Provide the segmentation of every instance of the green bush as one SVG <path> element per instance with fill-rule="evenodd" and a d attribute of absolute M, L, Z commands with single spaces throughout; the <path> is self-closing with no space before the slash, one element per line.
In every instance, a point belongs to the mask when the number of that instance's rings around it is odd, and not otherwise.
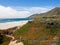
<path fill-rule="evenodd" d="M 54 35 L 56 35 L 60 28 L 60 26 L 57 24 L 51 25 L 47 24 L 46 28 L 48 29 L 49 34 Z"/>

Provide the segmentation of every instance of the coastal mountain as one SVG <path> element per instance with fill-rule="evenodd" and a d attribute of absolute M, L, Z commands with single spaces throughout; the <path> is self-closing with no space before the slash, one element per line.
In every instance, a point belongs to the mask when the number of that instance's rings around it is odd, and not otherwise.
<path fill-rule="evenodd" d="M 55 45 L 55 44 L 59 44 L 60 42 L 59 42 L 60 40 L 59 39 L 60 39 L 60 18 L 55 18 L 56 16 L 59 17 L 60 16 L 60 13 L 59 12 L 60 12 L 60 8 L 55 8 L 49 11 L 50 12 L 42 13 L 42 14 L 34 14 L 34 15 L 30 16 L 30 18 L 34 18 L 34 20 L 33 21 L 28 21 L 28 23 L 24 25 L 24 26 L 18 29 L 14 32 L 14 35 L 16 37 L 16 39 L 18 39 L 19 42 L 19 39 L 20 39 L 20 41 L 23 41 L 25 45 Z M 43 18 L 43 17 L 47 17 L 48 16 L 48 18 Z M 42 17 L 41 19 L 40 17 Z M 52 17 L 51 19 L 50 17 Z M 20 37 L 22 38 L 20 39 Z M 55 16 L 53 17 L 53 16 Z M 55 40 L 57 40 L 55 41 Z M 56 41 L 58 41 L 56 42 Z M 57 20 L 58 19 L 58 20 Z M 57 37 L 57 38 L 56 37 Z"/>
<path fill-rule="evenodd" d="M 45 13 L 37 14 L 35 14 L 31 16 L 29 17 L 32 18 L 38 17 L 36 18 L 41 17 L 60 17 L 60 7 L 57 7 Z"/>

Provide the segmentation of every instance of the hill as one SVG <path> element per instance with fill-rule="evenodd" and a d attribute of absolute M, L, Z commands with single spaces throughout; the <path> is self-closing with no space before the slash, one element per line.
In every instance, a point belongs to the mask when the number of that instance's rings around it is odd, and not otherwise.
<path fill-rule="evenodd" d="M 37 14 L 35 14 L 29 17 L 35 18 L 36 17 L 57 17 L 55 16 L 60 17 L 60 7 L 57 7 L 45 13 Z"/>
<path fill-rule="evenodd" d="M 59 34 L 60 30 L 60 24 L 56 24 L 52 23 L 51 24 L 47 23 L 35 22 L 36 21 L 32 22 L 29 22 L 25 25 L 19 29 L 14 33 L 15 38 L 19 41 L 21 41 L 25 44 L 23 45 L 49 45 L 49 44 L 53 43 L 53 40 L 55 39 L 52 39 L 56 37 L 54 36 L 59 37 L 60 33 Z M 54 43 L 56 43 L 55 41 Z M 50 42 L 51 42 L 52 43 L 50 43 Z"/>
<path fill-rule="evenodd" d="M 60 16 L 60 13 L 59 12 L 60 12 L 60 8 L 55 8 L 49 11 L 50 12 L 42 13 L 42 14 L 37 14 L 30 16 L 30 18 L 34 18 L 34 20 L 33 21 L 30 21 L 25 25 L 19 29 L 18 29 L 14 33 L 15 38 L 18 39 L 18 41 L 22 41 L 24 43 L 24 45 L 55 45 L 55 44 L 59 44 L 60 43 L 59 41 L 60 41 L 60 18 L 58 18 Z M 48 21 L 45 21 L 45 20 L 50 19 Z M 59 19 L 58 21 L 54 19 Z M 41 18 L 41 17 L 43 17 Z M 56 18 L 56 17 L 58 17 Z M 51 17 L 52 17 L 52 18 Z M 37 19 L 37 20 L 36 20 Z M 40 19 L 40 20 L 39 19 Z M 43 19 L 44 19 L 44 20 Z M 39 21 L 38 20 L 39 20 Z M 57 37 L 57 38 L 56 38 Z"/>

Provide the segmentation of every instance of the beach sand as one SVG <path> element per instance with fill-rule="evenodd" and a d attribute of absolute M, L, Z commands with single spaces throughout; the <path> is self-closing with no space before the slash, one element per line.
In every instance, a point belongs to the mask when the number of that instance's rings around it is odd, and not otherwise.
<path fill-rule="evenodd" d="M 2 30 L 14 27 L 18 26 L 22 26 L 28 22 L 29 21 L 19 21 L 17 22 L 10 22 L 4 23 L 0 23 L 0 29 Z"/>

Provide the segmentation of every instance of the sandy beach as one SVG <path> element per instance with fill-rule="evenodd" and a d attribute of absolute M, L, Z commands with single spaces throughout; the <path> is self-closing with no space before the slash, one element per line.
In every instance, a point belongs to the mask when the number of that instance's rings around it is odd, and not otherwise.
<path fill-rule="evenodd" d="M 11 28 L 17 26 L 22 26 L 28 22 L 29 21 L 18 21 L 16 22 L 10 22 L 4 23 L 0 23 L 0 28 L 1 30 Z"/>

